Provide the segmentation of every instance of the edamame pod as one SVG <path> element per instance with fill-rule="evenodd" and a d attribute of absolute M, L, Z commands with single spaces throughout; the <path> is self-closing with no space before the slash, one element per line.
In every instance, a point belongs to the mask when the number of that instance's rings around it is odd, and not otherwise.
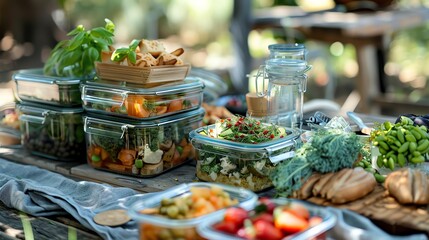
<path fill-rule="evenodd" d="M 422 151 L 429 147 L 429 141 L 428 139 L 424 139 L 421 143 L 421 144 L 418 145 L 416 149 L 418 151 Z"/>
<path fill-rule="evenodd" d="M 423 156 L 417 156 L 419 157 L 415 157 L 411 158 L 411 159 L 410 161 L 415 164 L 421 163 L 425 161 L 423 160 L 425 160 Z"/>
<path fill-rule="evenodd" d="M 407 160 L 406 160 L 405 156 L 401 153 L 399 153 L 397 157 L 398 163 L 398 164 L 400 167 L 404 167 L 406 163 Z"/>
<path fill-rule="evenodd" d="M 390 149 L 388 144 L 386 142 L 380 141 L 379 140 L 379 144 L 380 148 L 382 148 L 387 151 Z"/>
<path fill-rule="evenodd" d="M 420 140 L 422 137 L 418 131 L 416 130 L 414 129 L 416 128 L 412 128 L 410 131 L 410 133 L 414 136 L 416 140 Z"/>
<path fill-rule="evenodd" d="M 389 158 L 387 164 L 388 162 L 388 167 L 390 170 L 394 170 L 395 164 L 395 162 L 393 158 L 391 157 Z"/>
<path fill-rule="evenodd" d="M 406 142 L 403 144 L 402 145 L 398 150 L 398 153 L 403 153 L 407 151 L 409 147 L 410 143 L 411 142 Z"/>
<path fill-rule="evenodd" d="M 400 127 L 399 129 L 398 127 L 397 136 L 398 140 L 403 144 L 405 141 L 405 140 L 403 132 L 404 129 Z"/>
<path fill-rule="evenodd" d="M 381 155 L 380 154 L 377 158 L 377 162 L 376 162 L 378 167 L 380 168 L 383 167 L 383 156 Z"/>
<path fill-rule="evenodd" d="M 374 173 L 374 176 L 377 182 L 380 183 L 384 183 L 386 177 L 378 173 Z"/>
<path fill-rule="evenodd" d="M 409 150 L 411 154 L 412 153 L 416 150 L 417 146 L 417 143 L 415 142 L 410 142 L 409 146 Z"/>
<path fill-rule="evenodd" d="M 417 142 L 416 138 L 410 133 L 411 134 L 407 134 L 406 133 L 405 138 L 408 142 Z"/>

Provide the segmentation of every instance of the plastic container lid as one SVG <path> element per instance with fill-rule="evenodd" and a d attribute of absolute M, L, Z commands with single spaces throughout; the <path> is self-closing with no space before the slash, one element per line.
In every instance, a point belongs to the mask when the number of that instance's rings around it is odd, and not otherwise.
<path fill-rule="evenodd" d="M 124 135 L 126 130 L 130 129 L 139 128 L 150 128 L 157 127 L 183 121 L 201 121 L 203 116 L 205 112 L 203 108 L 199 108 L 199 109 L 170 116 L 153 120 L 137 121 L 139 120 L 121 118 L 108 116 L 103 116 L 103 118 L 98 117 L 100 115 L 88 113 L 85 117 L 84 131 L 87 133 L 113 137 L 118 138 L 122 138 Z"/>
<path fill-rule="evenodd" d="M 154 208 L 160 205 L 160 202 L 165 198 L 174 198 L 189 195 L 191 187 L 202 187 L 209 188 L 213 186 L 219 186 L 225 191 L 229 193 L 230 197 L 239 200 L 239 206 L 247 210 L 253 209 L 258 198 L 255 193 L 247 189 L 229 186 L 221 184 L 198 182 L 200 183 L 184 183 L 160 193 L 155 194 L 150 197 L 138 202 L 132 206 L 129 211 L 130 216 L 136 221 L 154 224 L 159 226 L 175 228 L 180 228 L 195 227 L 211 218 L 216 212 L 210 213 L 206 215 L 189 219 L 177 220 L 179 219 L 170 219 L 166 217 L 140 213 L 141 210 L 149 208 Z"/>
<path fill-rule="evenodd" d="M 197 79 L 185 79 L 187 80 L 173 82 L 152 87 L 141 87 L 141 85 L 133 83 L 113 81 L 101 80 L 92 81 L 88 81 L 82 84 L 82 88 L 90 87 L 93 89 L 100 89 L 100 91 L 104 91 L 119 92 L 126 94 L 132 93 L 135 94 L 155 96 L 159 96 L 175 94 L 182 94 L 188 92 L 197 91 L 201 91 L 204 87 L 203 83 Z"/>
<path fill-rule="evenodd" d="M 255 144 L 236 142 L 208 136 L 203 132 L 208 132 L 212 129 L 215 130 L 215 124 L 207 126 L 201 127 L 189 133 L 189 138 L 194 148 L 206 151 L 217 151 L 213 149 L 217 149 L 218 152 L 212 152 L 212 153 L 224 155 L 223 154 L 222 150 L 226 150 L 232 154 L 236 153 L 241 155 L 243 153 L 260 153 L 258 154 L 254 154 L 255 159 L 246 159 L 249 160 L 257 160 L 268 157 L 273 164 L 291 157 L 294 155 L 294 151 L 283 152 L 282 150 L 297 144 L 296 140 L 299 136 L 299 130 L 294 130 L 286 129 L 287 137 L 271 141 Z M 203 146 L 210 146 L 213 148 L 207 149 L 208 148 L 201 149 Z"/>
<path fill-rule="evenodd" d="M 79 85 L 82 79 L 73 77 L 62 77 L 48 76 L 43 74 L 43 69 L 39 68 L 41 69 L 30 69 L 20 70 L 12 76 L 15 81 L 21 81 L 32 82 L 49 84 L 58 85 Z"/>

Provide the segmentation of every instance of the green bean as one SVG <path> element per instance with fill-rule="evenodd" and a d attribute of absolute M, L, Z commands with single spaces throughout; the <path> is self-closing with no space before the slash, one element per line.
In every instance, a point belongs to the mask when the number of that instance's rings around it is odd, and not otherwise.
<path fill-rule="evenodd" d="M 388 144 L 387 143 L 383 141 L 379 141 L 379 146 L 385 150 L 388 151 L 390 149 Z"/>
<path fill-rule="evenodd" d="M 383 167 L 383 156 L 381 155 L 380 154 L 377 158 L 377 162 L 376 162 L 378 167 L 380 168 Z"/>
<path fill-rule="evenodd" d="M 395 162 L 393 158 L 391 157 L 390 157 L 387 162 L 388 166 L 389 169 L 394 170 L 395 164 Z"/>

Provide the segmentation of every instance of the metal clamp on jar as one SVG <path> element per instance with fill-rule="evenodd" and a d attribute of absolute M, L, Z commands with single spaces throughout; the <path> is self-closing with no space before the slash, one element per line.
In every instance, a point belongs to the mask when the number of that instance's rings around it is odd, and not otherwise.
<path fill-rule="evenodd" d="M 256 83 L 256 93 L 258 100 L 258 104 L 266 104 L 266 115 L 260 119 L 266 123 L 271 123 L 291 129 L 297 129 L 301 130 L 303 121 L 303 97 L 306 90 L 307 80 L 307 76 L 306 72 L 310 70 L 311 66 L 307 64 L 305 58 L 306 52 L 305 47 L 301 44 L 275 44 L 269 46 L 270 54 L 270 58 L 260 67 L 255 79 Z M 249 105 L 248 115 L 252 115 L 253 109 Z"/>

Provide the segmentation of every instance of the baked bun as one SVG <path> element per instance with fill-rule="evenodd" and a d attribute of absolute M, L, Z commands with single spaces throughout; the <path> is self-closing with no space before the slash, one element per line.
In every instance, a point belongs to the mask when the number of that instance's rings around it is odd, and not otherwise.
<path fill-rule="evenodd" d="M 333 173 L 320 174 L 320 173 L 313 174 L 302 186 L 299 190 L 297 196 L 301 199 L 306 199 L 312 197 L 320 197 L 330 201 L 336 204 L 340 204 L 356 200 L 365 196 L 374 190 L 377 184 L 376 180 L 372 174 L 359 167 L 351 169 L 343 169 L 337 172 Z"/>
<path fill-rule="evenodd" d="M 153 57 L 157 58 L 160 54 L 166 51 L 165 47 L 164 46 L 160 41 L 156 40 L 152 40 L 142 39 L 140 43 L 139 44 L 139 49 L 141 53 L 150 53 Z"/>
<path fill-rule="evenodd" d="M 404 204 L 423 204 L 421 205 L 429 204 L 429 183 L 428 176 L 424 173 L 416 169 L 405 168 L 391 173 L 387 176 L 385 183 L 385 187 L 390 195 L 394 197 L 399 203 Z"/>

